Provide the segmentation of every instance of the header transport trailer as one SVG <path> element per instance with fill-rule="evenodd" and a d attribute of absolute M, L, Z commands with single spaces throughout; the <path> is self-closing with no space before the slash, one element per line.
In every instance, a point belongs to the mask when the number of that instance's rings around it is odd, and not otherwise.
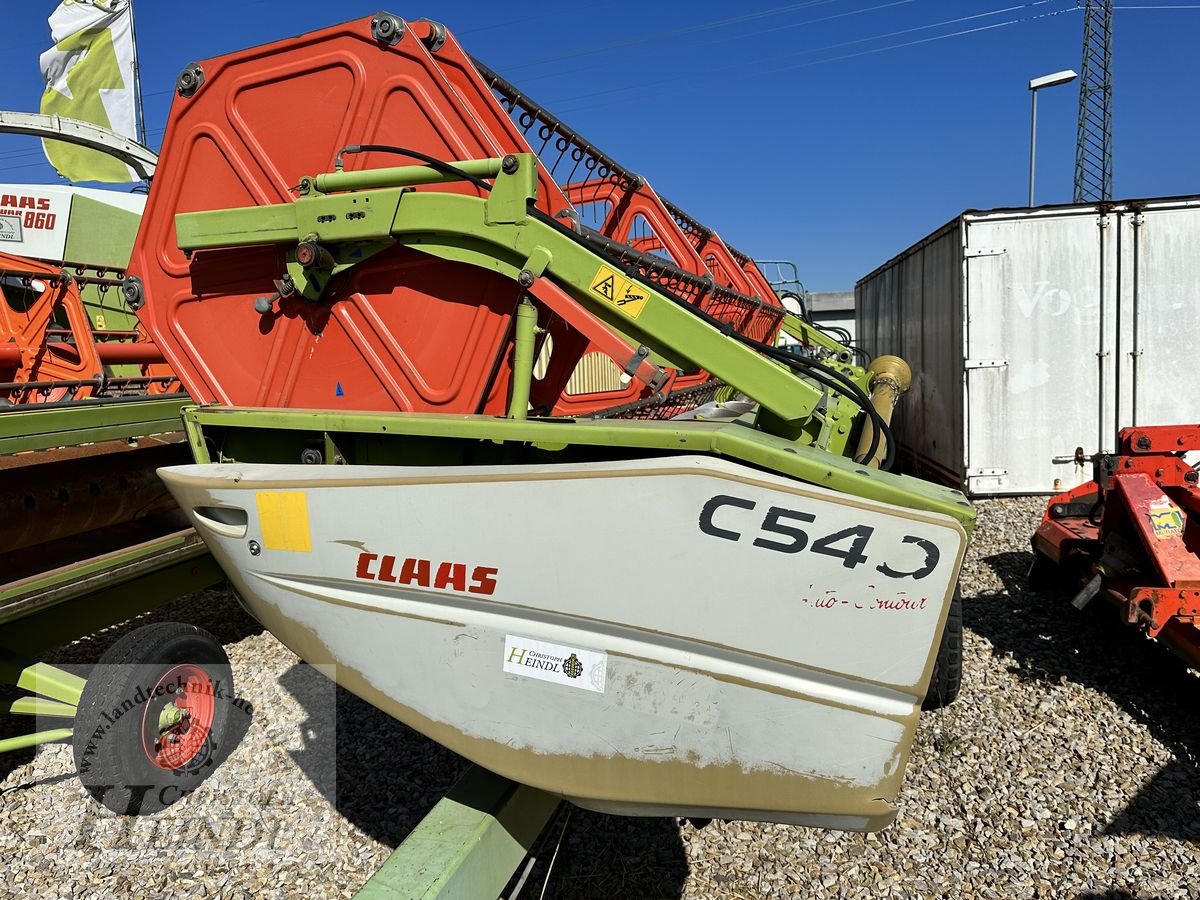
<path fill-rule="evenodd" d="M 783 311 L 752 263 L 579 134 L 466 53 L 443 25 L 382 14 L 188 66 L 181 75 L 125 290 L 151 336 L 198 405 L 183 414 L 195 464 L 162 468 L 161 475 L 254 616 L 306 661 L 330 665 L 339 684 L 479 765 L 586 807 L 615 813 L 758 819 L 873 830 L 890 823 L 921 708 L 952 700 L 962 666 L 957 578 L 975 511 L 959 492 L 890 473 L 889 415 L 911 377 L 904 362 L 885 355 L 860 368 L 851 350 Z M 217 698 L 164 712 L 126 735 L 155 753 L 130 754 L 77 737 L 77 759 L 107 755 L 106 777 L 197 783 L 225 737 L 226 710 Z M 599 352 L 621 376 L 613 386 L 568 392 L 586 357 Z M 186 665 L 192 689 L 220 676 L 182 646 L 152 659 L 165 672 Z M 97 687 L 109 702 L 136 686 L 116 679 Z M 189 752 L 162 756 L 161 735 Z M 786 350 L 774 346 L 781 328 L 796 342 Z"/>

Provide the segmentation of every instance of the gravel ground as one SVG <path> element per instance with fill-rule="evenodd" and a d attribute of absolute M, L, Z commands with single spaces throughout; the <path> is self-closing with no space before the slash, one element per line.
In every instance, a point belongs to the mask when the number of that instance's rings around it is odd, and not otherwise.
<path fill-rule="evenodd" d="M 1196 764 L 1200 727 L 1193 713 L 1200 681 L 1162 649 L 1117 626 L 1100 604 L 1077 614 L 1060 592 L 1036 593 L 1027 586 L 1028 540 L 1043 503 L 1035 499 L 980 503 L 980 525 L 964 571 L 967 677 L 963 693 L 953 708 L 923 717 L 895 824 L 880 834 L 864 835 L 773 825 L 608 817 L 564 806 L 535 851 L 539 859 L 521 896 L 577 898 L 941 897 L 1200 898 L 1200 775 Z M 133 820 L 102 815 L 75 781 L 69 746 L 0 757 L 0 897 L 350 897 L 465 768 L 464 761 L 345 693 L 293 656 L 240 611 L 228 591 L 217 589 L 177 601 L 150 619 L 191 621 L 216 633 L 229 650 L 239 694 L 254 702 L 239 747 L 198 793 L 155 817 Z M 118 627 L 62 649 L 46 659 L 85 667 L 127 629 Z M 0 736 L 13 733 L 12 723 L 0 720 Z M 545 862 L 558 849 L 547 883 Z"/>

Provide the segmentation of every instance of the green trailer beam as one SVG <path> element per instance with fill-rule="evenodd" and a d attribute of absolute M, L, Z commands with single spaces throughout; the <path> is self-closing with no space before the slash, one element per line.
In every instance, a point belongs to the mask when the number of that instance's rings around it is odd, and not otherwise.
<path fill-rule="evenodd" d="M 84 401 L 44 406 L 32 405 L 14 407 L 0 411 L 0 455 L 113 440 L 130 439 L 148 435 L 179 431 L 180 411 L 193 402 L 183 394 L 160 398 L 132 398 L 128 400 Z"/>
<path fill-rule="evenodd" d="M 95 585 L 90 591 L 52 605 L 40 607 L 37 612 L 5 623 L 0 628 L 0 653 L 9 652 L 28 657 L 135 617 L 182 596 L 213 586 L 224 580 L 224 574 L 207 551 L 196 556 L 172 562 L 164 567 L 143 569 L 134 579 Z M 8 681 L 0 668 L 0 682 Z"/>
<path fill-rule="evenodd" d="M 72 729 L 68 728 L 58 729 L 33 733 L 0 740 L 0 753 L 26 749 L 42 744 L 71 739 L 73 733 Z"/>
<path fill-rule="evenodd" d="M 189 527 L 134 545 L 62 566 L 19 580 L 0 585 L 0 625 L 46 610 L 51 607 L 91 594 L 100 589 L 132 581 L 141 575 L 165 568 L 175 563 L 185 563 L 198 560 L 207 555 L 207 547 L 194 529 Z"/>
<path fill-rule="evenodd" d="M 357 900 L 478 900 L 498 897 L 559 805 L 560 799 L 525 785 L 517 784 L 477 766 L 472 766 L 425 817 L 355 896 Z"/>

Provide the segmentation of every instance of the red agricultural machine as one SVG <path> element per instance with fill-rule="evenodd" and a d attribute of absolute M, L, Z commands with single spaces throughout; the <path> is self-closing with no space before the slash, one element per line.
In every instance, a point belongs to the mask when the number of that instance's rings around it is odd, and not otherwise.
<path fill-rule="evenodd" d="M 143 327 L 125 312 L 129 327 L 117 330 L 94 326 L 79 290 L 92 285 L 100 295 L 112 292 L 123 311 L 124 301 L 120 298 L 124 272 L 78 266 L 72 267 L 0 253 L 0 402 L 9 405 L 39 404 L 109 397 L 170 394 L 180 391 L 179 383 Z"/>
<path fill-rule="evenodd" d="M 1041 566 L 1048 562 L 1084 582 L 1072 604 L 1081 609 L 1097 595 L 1116 604 L 1126 622 L 1165 643 L 1194 667 L 1200 667 L 1200 495 L 1200 473 L 1186 459 L 1187 454 L 1200 450 L 1200 425 L 1136 426 L 1121 430 L 1118 453 L 1098 455 L 1093 461 L 1093 481 L 1053 497 L 1032 542 Z"/>

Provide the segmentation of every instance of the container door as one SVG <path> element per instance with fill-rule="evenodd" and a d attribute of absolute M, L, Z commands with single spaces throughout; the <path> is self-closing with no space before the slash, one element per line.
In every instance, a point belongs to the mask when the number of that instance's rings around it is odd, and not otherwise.
<path fill-rule="evenodd" d="M 1099 450 L 1111 449 L 1112 415 L 1103 413 L 1114 397 L 1114 237 L 1109 217 L 1098 217 L 1094 210 L 969 217 L 965 250 L 968 326 L 965 359 L 967 435 L 966 446 L 967 489 L 972 495 L 1052 493 L 1090 479 L 1091 466 L 1077 461 Z"/>
<path fill-rule="evenodd" d="M 1192 375 L 1200 346 L 1200 318 L 1196 317 L 1200 294 L 1200 276 L 1194 263 L 1200 258 L 1200 204 L 1132 211 L 1121 215 L 1121 257 L 1120 378 L 1119 426 L 1200 423 L 1200 392 L 1194 388 Z"/>

